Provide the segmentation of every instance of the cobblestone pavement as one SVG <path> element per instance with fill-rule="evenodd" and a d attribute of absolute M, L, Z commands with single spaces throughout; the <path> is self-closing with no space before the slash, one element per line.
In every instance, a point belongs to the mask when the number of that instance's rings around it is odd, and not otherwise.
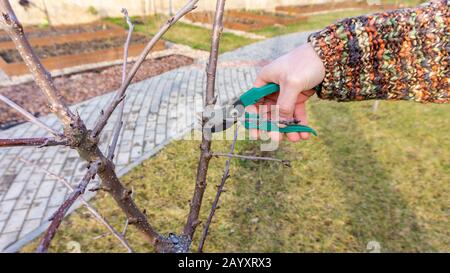
<path fill-rule="evenodd" d="M 64 185 L 43 171 L 45 169 L 67 179 L 75 186 L 85 172 L 86 164 L 78 158 L 75 151 L 62 147 L 35 148 L 31 147 L 1 148 L 0 153 L 0 250 L 5 252 L 18 251 L 21 247 L 41 234 L 49 224 L 48 218 L 64 200 L 68 192 Z M 156 153 L 173 139 L 181 136 L 192 130 L 196 114 L 202 111 L 203 100 L 202 95 L 206 85 L 205 64 L 204 60 L 192 65 L 173 70 L 130 86 L 125 103 L 124 127 L 120 137 L 115 162 L 120 176 L 124 174 L 138 164 Z M 251 87 L 261 61 L 270 60 L 305 42 L 308 33 L 297 33 L 278 37 L 253 44 L 221 55 L 216 86 L 219 96 L 218 101 L 222 104 L 229 102 Z M 92 126 L 100 111 L 112 98 L 113 92 L 73 106 L 73 110 L 77 110 L 88 126 Z M 30 123 L 26 123 L 0 132 L 0 138 L 29 137 L 45 136 L 47 132 Z M 61 126 L 53 114 L 40 118 L 44 123 L 58 130 Z M 112 133 L 113 122 L 110 122 L 105 129 L 101 141 L 104 150 Z M 19 159 L 24 158 L 36 164 L 30 166 Z M 94 193 L 88 192 L 85 197 L 89 199 Z M 112 115 L 111 121 L 116 120 L 116 115 Z M 95 185 L 99 181 L 94 181 L 90 186 Z"/>

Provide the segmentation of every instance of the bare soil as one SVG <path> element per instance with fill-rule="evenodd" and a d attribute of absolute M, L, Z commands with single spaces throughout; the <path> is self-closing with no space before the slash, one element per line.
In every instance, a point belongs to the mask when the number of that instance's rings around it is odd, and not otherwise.
<path fill-rule="evenodd" d="M 91 53 L 100 50 L 121 47 L 125 44 L 126 37 L 111 37 L 106 39 L 99 39 L 87 41 L 77 41 L 69 42 L 61 44 L 56 44 L 41 46 L 34 47 L 35 52 L 40 59 L 44 59 L 50 57 L 62 56 L 67 55 L 75 55 L 83 53 Z M 22 59 L 18 51 L 14 48 L 0 51 L 0 57 L 4 59 L 8 63 L 13 63 L 22 62 Z M 134 35 L 131 40 L 131 44 L 144 44 L 148 42 L 148 38 L 142 35 Z"/>
<path fill-rule="evenodd" d="M 121 65 L 111 66 L 111 67 L 58 77 L 54 79 L 55 85 L 61 94 L 66 103 L 70 105 L 75 104 L 100 95 L 116 90 L 120 87 L 121 71 Z M 23 107 L 36 116 L 42 116 L 50 113 L 44 96 L 34 82 L 0 88 L 0 94 L 4 95 Z M 192 59 L 188 57 L 180 55 L 172 55 L 170 56 L 145 61 L 134 78 L 133 82 L 138 82 L 179 67 L 189 65 L 193 63 Z M 0 130 L 8 128 L 18 124 L 25 120 L 12 109 L 0 101 Z M 128 71 L 131 66 L 133 64 L 128 64 Z"/>
<path fill-rule="evenodd" d="M 266 27 L 270 25 L 285 25 L 307 19 L 303 16 L 292 15 L 286 14 L 279 14 L 270 12 L 262 11 L 249 11 L 235 10 L 231 10 L 226 12 L 224 19 L 224 25 L 226 28 L 244 31 L 252 31 L 260 29 Z M 201 23 L 212 24 L 213 20 L 213 12 L 194 12 L 186 15 L 187 18 L 192 21 Z"/>
<path fill-rule="evenodd" d="M 94 32 L 113 29 L 116 28 L 115 26 L 107 23 L 94 23 L 92 24 L 85 24 L 72 26 L 68 26 L 48 27 L 42 28 L 35 26 L 25 27 L 25 33 L 28 38 L 44 37 L 53 37 L 63 35 L 77 34 Z M 8 35 L 4 31 L 0 31 L 0 42 L 11 41 Z"/>

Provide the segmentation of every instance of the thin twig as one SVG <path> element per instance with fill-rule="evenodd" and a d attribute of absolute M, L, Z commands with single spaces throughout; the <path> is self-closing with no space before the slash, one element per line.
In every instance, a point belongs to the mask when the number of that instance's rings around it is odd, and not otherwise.
<path fill-rule="evenodd" d="M 80 196 L 79 199 L 81 202 L 95 218 L 109 230 L 111 234 L 117 238 L 122 245 L 126 248 L 129 253 L 132 253 L 133 251 L 125 237 L 123 236 L 111 226 L 107 220 L 103 218 L 99 212 L 90 204 L 86 200 L 83 196 Z M 72 186 L 69 181 L 58 175 L 44 168 L 42 169 L 46 174 L 60 182 L 71 192 L 75 190 Z M 18 159 L 27 164 L 33 166 L 37 166 L 37 164 L 30 161 L 20 156 L 19 155 Z"/>
<path fill-rule="evenodd" d="M 219 202 L 220 197 L 225 185 L 226 180 L 229 178 L 229 172 L 231 164 L 232 156 L 234 153 L 235 148 L 238 136 L 238 128 L 240 124 L 236 123 L 234 133 L 234 138 L 232 143 L 230 147 L 230 155 L 227 160 L 225 166 L 223 175 L 220 183 L 217 188 L 217 192 L 214 200 L 212 204 L 211 209 L 206 222 L 204 226 L 199 245 L 198 250 L 199 253 L 203 252 L 204 243 L 208 234 L 209 228 L 210 226 Z"/>
<path fill-rule="evenodd" d="M 61 136 L 58 132 L 48 126 L 38 119 L 33 115 L 17 104 L 8 98 L 0 94 L 0 100 L 2 101 L 15 110 L 25 117 L 25 118 L 39 127 L 49 132 L 53 135 L 57 137 Z"/>
<path fill-rule="evenodd" d="M 40 242 L 39 246 L 37 248 L 36 252 L 41 253 L 47 252 L 48 248 L 58 229 L 63 219 L 67 212 L 70 208 L 81 195 L 85 192 L 86 188 L 89 183 L 95 176 L 98 170 L 101 165 L 101 162 L 95 162 L 90 164 L 89 168 L 87 172 L 75 190 L 71 192 L 69 196 L 53 215 L 50 226 L 47 230 L 45 235 Z"/>
<path fill-rule="evenodd" d="M 230 157 L 243 159 L 248 160 L 252 160 L 259 161 L 257 160 L 266 161 L 272 161 L 282 163 L 283 165 L 290 166 L 290 161 L 288 160 L 279 159 L 270 157 L 260 157 L 256 156 L 238 155 L 234 154 L 218 153 L 212 153 L 212 156 L 219 157 Z"/>
<path fill-rule="evenodd" d="M 98 137 L 104 127 L 107 124 L 108 120 L 116 108 L 123 99 L 128 88 L 132 80 L 136 74 L 141 65 L 145 60 L 148 55 L 155 45 L 166 32 L 180 19 L 185 15 L 191 11 L 196 8 L 196 5 L 199 0 L 191 0 L 182 8 L 161 27 L 158 32 L 154 35 L 136 61 L 128 74 L 124 83 L 120 88 L 116 94 L 111 104 L 107 108 L 102 111 L 102 114 L 95 124 L 91 134 L 91 136 L 95 138 Z"/>
<path fill-rule="evenodd" d="M 35 146 L 39 147 L 58 146 L 62 145 L 63 146 L 68 145 L 67 140 L 58 140 L 54 138 L 40 137 L 42 138 L 28 138 L 6 139 L 0 139 L 0 147 L 7 147 L 28 146 Z"/>
<path fill-rule="evenodd" d="M 113 135 L 110 143 L 107 157 L 109 160 L 113 160 L 115 151 L 120 133 L 123 126 L 123 115 L 124 111 L 125 97 L 118 106 L 118 111 L 119 111 L 117 119 L 113 129 Z M 134 31 L 134 26 L 132 23 L 127 10 L 123 7 L 122 11 L 129 28 L 126 41 L 124 47 L 123 63 L 122 68 L 122 73 L 121 84 L 124 85 L 126 78 L 126 68 L 128 59 L 128 55 L 129 47 L 133 31 Z"/>
<path fill-rule="evenodd" d="M 202 141 L 200 147 L 200 156 L 197 169 L 196 183 L 193 196 L 190 203 L 190 209 L 184 229 L 184 234 L 192 240 L 194 234 L 197 226 L 200 224 L 199 217 L 199 213 L 201 208 L 203 197 L 207 183 L 206 181 L 209 164 L 211 157 L 211 136 L 204 130 L 202 130 Z M 205 105 L 205 109 L 214 105 L 216 101 L 215 92 L 215 82 L 221 33 L 223 29 L 223 20 L 225 4 L 225 0 L 217 0 L 216 7 L 215 16 L 212 33 L 211 42 L 211 46 L 209 60 L 206 72 L 207 77 Z M 202 122 L 202 128 L 204 129 L 207 122 L 205 117 Z"/>

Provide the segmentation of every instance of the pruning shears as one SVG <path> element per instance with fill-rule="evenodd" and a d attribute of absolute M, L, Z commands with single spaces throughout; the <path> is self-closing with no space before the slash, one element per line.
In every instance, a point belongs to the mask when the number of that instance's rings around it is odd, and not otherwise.
<path fill-rule="evenodd" d="M 249 113 L 245 111 L 245 107 L 255 104 L 261 99 L 280 90 L 280 86 L 274 83 L 270 83 L 262 87 L 256 87 L 252 88 L 240 96 L 232 105 L 228 105 L 221 108 L 210 111 L 205 111 L 204 115 L 209 119 L 205 126 L 209 130 L 213 133 L 224 131 L 229 128 L 240 119 L 244 118 L 244 127 L 247 129 L 256 129 L 266 131 L 274 131 L 282 133 L 301 132 L 307 132 L 317 136 L 316 131 L 310 127 L 298 124 L 290 124 L 280 127 L 278 122 L 260 118 L 260 114 Z"/>

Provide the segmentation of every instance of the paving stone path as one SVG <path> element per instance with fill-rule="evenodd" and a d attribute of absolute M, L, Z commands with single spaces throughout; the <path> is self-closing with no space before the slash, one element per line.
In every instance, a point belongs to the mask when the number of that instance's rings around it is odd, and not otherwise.
<path fill-rule="evenodd" d="M 9 252 L 18 251 L 21 247 L 41 234 L 49 224 L 48 219 L 63 201 L 68 193 L 67 188 L 55 178 L 45 173 L 44 169 L 63 177 L 75 185 L 85 173 L 86 164 L 79 159 L 75 151 L 62 147 L 35 148 L 30 147 L 0 149 L 0 251 Z M 124 127 L 119 140 L 115 161 L 119 175 L 123 175 L 139 163 L 153 155 L 172 140 L 192 130 L 196 114 L 202 111 L 203 99 L 202 95 L 206 85 L 205 64 L 203 60 L 192 65 L 173 70 L 130 86 L 125 103 Z M 221 55 L 218 69 L 217 86 L 219 103 L 224 104 L 234 99 L 251 86 L 261 61 L 273 59 L 305 42 L 308 33 L 296 33 L 265 40 Z M 78 111 L 88 126 L 92 126 L 100 111 L 111 99 L 114 92 L 75 105 L 71 108 Z M 45 131 L 30 123 L 25 123 L 4 131 L 0 131 L 0 138 L 47 136 Z M 50 115 L 40 118 L 44 123 L 58 130 L 62 128 L 54 115 Z M 113 121 L 105 128 L 101 142 L 104 150 L 112 133 Z M 21 158 L 31 161 L 34 165 L 25 164 Z M 89 199 L 94 193 L 87 192 L 85 198 Z M 117 116 L 113 114 L 111 121 L 115 120 Z M 95 180 L 92 185 L 99 182 Z"/>

